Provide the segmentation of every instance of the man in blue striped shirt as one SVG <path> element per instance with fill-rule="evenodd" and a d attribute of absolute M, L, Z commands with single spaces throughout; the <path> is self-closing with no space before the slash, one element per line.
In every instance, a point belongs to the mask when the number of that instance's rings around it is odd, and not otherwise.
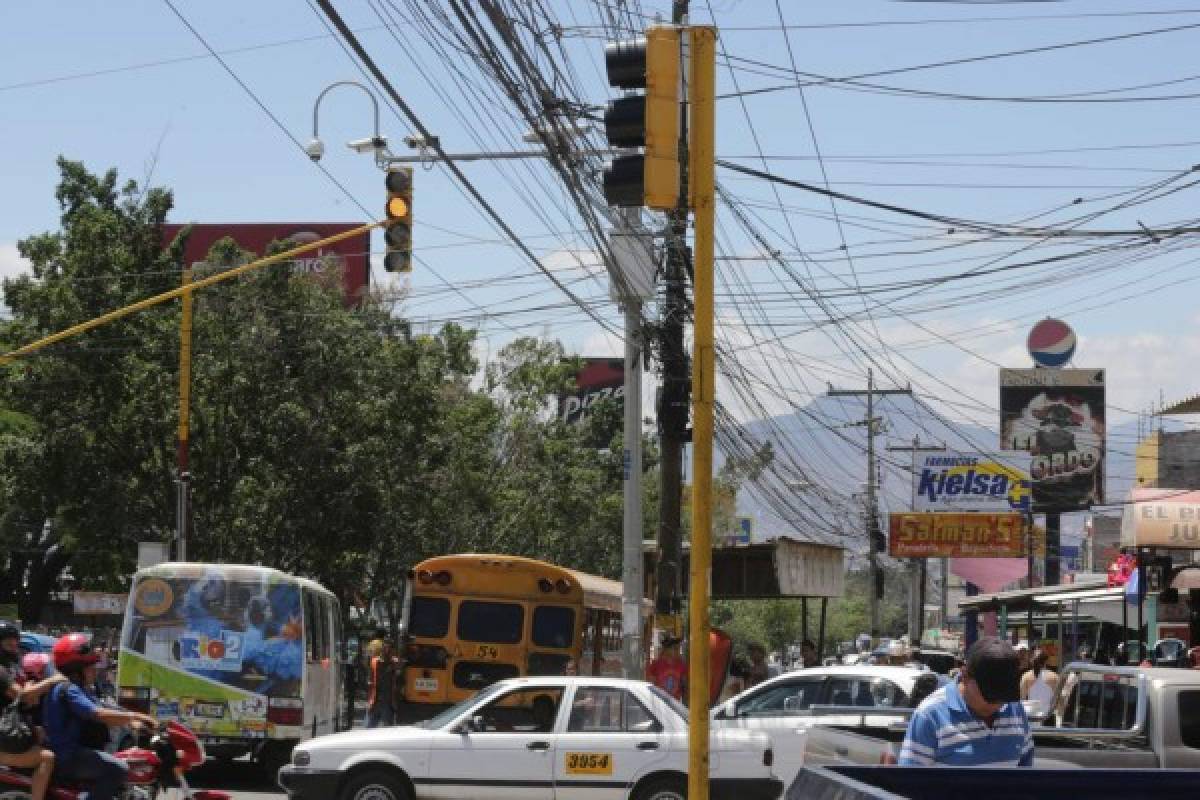
<path fill-rule="evenodd" d="M 901 766 L 1032 766 L 1034 747 L 1030 727 L 1020 700 L 1020 673 L 1018 656 L 1009 644 L 997 638 L 982 638 L 969 649 L 960 679 L 934 692 L 913 712 L 898 761 Z"/>

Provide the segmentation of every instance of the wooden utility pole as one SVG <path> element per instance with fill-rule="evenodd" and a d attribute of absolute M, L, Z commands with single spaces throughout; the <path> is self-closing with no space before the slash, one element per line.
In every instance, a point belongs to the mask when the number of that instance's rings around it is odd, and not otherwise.
<path fill-rule="evenodd" d="M 850 396 L 866 396 L 866 416 L 862 423 L 867 429 L 866 531 L 868 540 L 868 559 L 872 585 L 869 594 L 870 624 L 873 643 L 880 635 L 880 614 L 879 601 L 882 597 L 883 583 L 878 560 L 882 533 L 879 526 L 877 500 L 877 472 L 875 438 L 883 419 L 874 416 L 874 399 L 876 395 L 912 395 L 911 388 L 900 389 L 896 388 L 882 389 L 875 387 L 872 369 L 868 368 L 868 384 L 866 389 L 835 389 L 830 385 L 827 395 L 831 397 Z"/>

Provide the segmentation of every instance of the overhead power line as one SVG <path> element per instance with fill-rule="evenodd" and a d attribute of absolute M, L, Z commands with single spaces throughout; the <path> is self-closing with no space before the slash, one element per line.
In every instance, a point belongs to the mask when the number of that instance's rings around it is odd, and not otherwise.
<path fill-rule="evenodd" d="M 1014 227 L 1001 223 L 990 223 L 947 216 L 868 199 L 786 178 L 729 161 L 719 159 L 717 163 L 720 167 L 774 183 L 874 208 L 943 224 L 956 229 L 965 229 L 994 235 L 1048 237 L 1121 237 L 1140 236 L 1166 238 L 1186 234 L 1200 233 L 1200 226 L 1186 226 L 1158 229 L 1146 227 L 1112 230 L 1036 228 Z M 1178 174 L 1183 175 L 1200 170 L 1200 164 Z"/>

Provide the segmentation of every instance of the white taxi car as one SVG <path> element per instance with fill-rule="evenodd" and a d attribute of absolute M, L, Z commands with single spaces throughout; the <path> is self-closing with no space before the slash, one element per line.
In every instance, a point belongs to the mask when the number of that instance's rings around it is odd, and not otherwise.
<path fill-rule="evenodd" d="M 677 800 L 686 799 L 687 747 L 687 709 L 656 687 L 640 681 L 576 676 L 519 678 L 496 683 L 470 699 L 419 725 L 354 731 L 314 738 L 295 747 L 292 764 L 279 770 L 279 783 L 292 800 L 468 800 L 474 798 L 528 800 Z M 782 794 L 783 784 L 772 771 L 773 755 L 768 738 L 758 731 L 713 731 L 710 758 L 711 796 L 749 800 L 772 800 Z"/>

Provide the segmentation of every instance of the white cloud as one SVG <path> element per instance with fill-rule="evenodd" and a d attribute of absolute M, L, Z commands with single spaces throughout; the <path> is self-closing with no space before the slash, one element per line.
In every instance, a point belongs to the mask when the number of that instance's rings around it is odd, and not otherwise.
<path fill-rule="evenodd" d="M 2 243 L 0 247 L 0 279 L 12 278 L 29 271 L 30 265 L 28 261 L 20 256 L 15 243 Z"/>

